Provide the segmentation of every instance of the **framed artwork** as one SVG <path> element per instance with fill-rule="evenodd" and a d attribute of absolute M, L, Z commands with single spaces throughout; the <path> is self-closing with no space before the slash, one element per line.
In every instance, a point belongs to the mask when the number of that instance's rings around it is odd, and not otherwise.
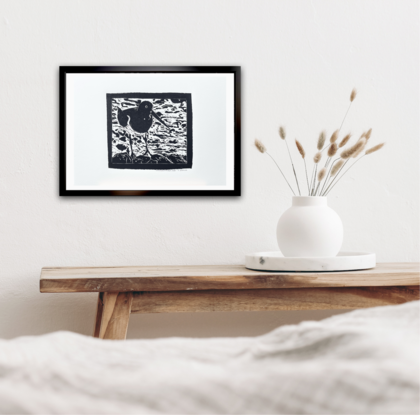
<path fill-rule="evenodd" d="M 131 67 L 87 67 L 66 66 L 60 68 L 60 169 L 59 188 L 60 196 L 118 196 L 123 195 L 146 196 L 241 196 L 240 89 L 240 67 Z"/>

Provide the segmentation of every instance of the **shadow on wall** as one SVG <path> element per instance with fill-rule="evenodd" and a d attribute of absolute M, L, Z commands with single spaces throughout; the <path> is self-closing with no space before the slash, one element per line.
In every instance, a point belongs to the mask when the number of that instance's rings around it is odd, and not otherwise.
<path fill-rule="evenodd" d="M 300 310 L 296 311 L 227 312 L 175 313 L 134 314 L 130 316 L 127 339 L 147 339 L 163 337 L 193 337 L 198 338 L 256 336 L 264 334 L 282 325 L 299 323 L 306 320 L 321 320 L 336 314 L 340 314 L 351 310 Z M 86 335 L 92 336 L 96 312 L 97 298 L 97 293 L 78 293 L 42 294 L 38 293 L 24 301 L 17 302 L 12 296 L 0 302 L 0 318 L 2 326 L 0 338 L 7 339 L 24 336 L 40 335 L 56 331 L 69 331 Z M 39 290 L 37 285 L 32 279 L 33 289 Z"/>
<path fill-rule="evenodd" d="M 128 339 L 143 338 L 174 337 L 196 337 L 200 338 L 219 337 L 238 337 L 263 335 L 282 325 L 297 324 L 308 319 L 318 321 L 333 315 L 345 313 L 351 310 L 298 310 L 296 311 L 272 311 L 250 312 L 222 312 L 200 313 L 139 314 L 131 314 L 127 337 Z"/>
<path fill-rule="evenodd" d="M 151 339 L 161 337 L 198 337 L 196 338 L 259 336 L 286 324 L 296 324 L 306 320 L 321 320 L 336 314 L 344 313 L 351 310 L 300 310 L 296 311 L 253 311 L 194 313 L 131 314 L 128 328 L 127 339 Z M 23 336 L 34 336 L 64 330 L 91 336 L 93 332 L 98 294 L 92 293 L 38 294 L 23 301 L 17 301 L 11 297 L 0 302 L 0 317 L 2 328 L 0 334 L 0 338 L 7 339 Z M 36 281 L 31 280 L 34 289 L 39 289 Z"/>

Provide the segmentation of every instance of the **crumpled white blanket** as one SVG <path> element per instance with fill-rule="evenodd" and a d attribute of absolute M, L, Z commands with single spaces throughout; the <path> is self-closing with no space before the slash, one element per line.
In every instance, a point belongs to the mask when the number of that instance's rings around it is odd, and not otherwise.
<path fill-rule="evenodd" d="M 281 327 L 265 335 L 254 338 L 224 338 L 202 339 L 174 338 L 151 340 L 105 341 L 67 332 L 60 332 L 34 337 L 23 337 L 10 340 L 0 340 L 0 413 L 5 414 L 151 414 L 162 413 L 197 414 L 419 414 L 419 301 L 399 305 L 353 311 L 318 322 L 305 322 L 298 325 Z"/>

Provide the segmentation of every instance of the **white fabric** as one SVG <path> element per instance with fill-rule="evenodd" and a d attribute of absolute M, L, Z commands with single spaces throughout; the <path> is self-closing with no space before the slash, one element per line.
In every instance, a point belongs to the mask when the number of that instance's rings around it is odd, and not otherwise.
<path fill-rule="evenodd" d="M 153 340 L 105 341 L 67 332 L 61 332 L 35 337 L 23 337 L 12 340 L 0 340 L 0 413 L 63 414 L 147 414 L 164 413 L 193 414 L 213 413 L 262 414 L 418 414 L 419 407 L 419 301 L 400 305 L 353 311 L 318 322 L 305 322 L 298 325 L 281 327 L 266 335 L 254 338 L 225 338 L 203 339 L 174 338 Z"/>

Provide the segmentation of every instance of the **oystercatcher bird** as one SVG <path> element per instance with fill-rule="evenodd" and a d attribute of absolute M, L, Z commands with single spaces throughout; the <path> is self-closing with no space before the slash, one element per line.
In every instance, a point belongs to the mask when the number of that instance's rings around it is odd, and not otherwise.
<path fill-rule="evenodd" d="M 170 130 L 172 129 L 153 111 L 153 104 L 149 101 L 140 101 L 138 107 L 122 110 L 118 107 L 117 116 L 118 122 L 122 127 L 126 127 L 129 132 L 133 135 L 140 134 L 146 144 L 146 152 L 142 155 L 151 154 L 148 148 L 148 142 L 149 134 L 148 132 L 153 123 L 153 117 L 163 125 Z M 131 157 L 133 157 L 132 143 L 130 141 L 131 153 Z"/>

